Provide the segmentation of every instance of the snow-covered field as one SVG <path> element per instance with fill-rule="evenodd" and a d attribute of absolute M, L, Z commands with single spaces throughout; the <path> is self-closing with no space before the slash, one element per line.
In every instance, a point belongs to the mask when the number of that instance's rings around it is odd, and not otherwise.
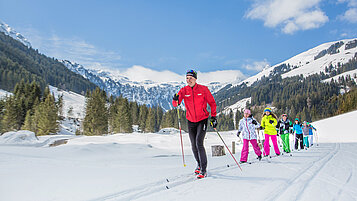
<path fill-rule="evenodd" d="M 205 142 L 208 158 L 208 177 L 197 181 L 192 173 L 196 165 L 191 153 L 187 133 L 183 134 L 185 149 L 185 158 L 187 166 L 183 166 L 180 147 L 179 134 L 142 134 L 138 133 L 103 136 L 41 136 L 37 142 L 32 137 L 29 143 L 7 144 L 0 135 L 0 200 L 10 201 L 15 200 L 62 200 L 181 200 L 265 200 L 357 200 L 357 135 L 354 123 L 357 118 L 357 111 L 312 123 L 318 129 L 319 139 L 311 149 L 292 152 L 293 156 L 284 155 L 271 158 L 265 158 L 260 162 L 256 162 L 255 155 L 251 150 L 249 160 L 255 163 L 242 165 L 242 172 L 238 169 L 230 155 L 219 157 L 211 157 L 211 145 L 223 145 L 216 133 L 208 133 Z M 220 133 L 230 148 L 233 141 L 239 142 L 234 131 Z M 52 138 L 60 139 L 69 138 L 68 144 L 53 147 L 47 147 Z M 241 145 L 238 145 L 235 156 L 239 161 Z"/>

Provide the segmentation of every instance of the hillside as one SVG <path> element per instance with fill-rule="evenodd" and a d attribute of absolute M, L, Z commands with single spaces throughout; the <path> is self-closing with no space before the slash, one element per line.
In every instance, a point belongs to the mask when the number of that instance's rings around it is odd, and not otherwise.
<path fill-rule="evenodd" d="M 40 53 L 36 50 L 26 46 L 24 44 L 0 31 L 0 88 L 7 91 L 12 91 L 15 85 L 22 79 L 29 82 L 35 81 L 39 83 L 43 88 L 47 85 L 55 86 L 62 89 L 84 94 L 86 90 L 94 89 L 96 86 L 86 79 L 70 71 L 61 63 L 54 58 L 50 58 Z"/>
<path fill-rule="evenodd" d="M 219 110 L 224 110 L 226 114 L 232 109 L 236 111 L 234 105 L 247 98 L 251 98 L 251 103 L 247 106 L 252 107 L 260 106 L 263 107 L 268 106 L 272 106 L 276 108 L 278 114 L 284 113 L 311 121 L 335 115 L 337 112 L 339 105 L 344 100 L 340 100 L 340 93 L 348 92 L 351 88 L 356 87 L 356 80 L 354 72 L 357 68 L 357 39 L 350 39 L 327 43 L 311 49 L 281 63 L 271 67 L 267 67 L 258 74 L 246 79 L 237 85 L 228 85 L 219 91 L 214 95 L 219 106 Z M 326 82 L 334 78 L 335 82 Z"/>

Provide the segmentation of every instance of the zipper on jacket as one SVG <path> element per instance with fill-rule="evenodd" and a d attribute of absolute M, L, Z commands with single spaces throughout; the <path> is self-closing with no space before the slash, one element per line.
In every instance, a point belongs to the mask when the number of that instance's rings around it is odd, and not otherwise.
<path fill-rule="evenodd" d="M 197 116 L 195 108 L 194 95 L 194 91 L 192 86 L 192 92 L 193 104 L 195 115 L 195 121 L 199 121 L 197 119 Z"/>
<path fill-rule="evenodd" d="M 249 135 L 249 141 L 251 137 L 250 138 L 250 133 L 247 123 L 247 117 L 246 120 L 246 125 Z"/>

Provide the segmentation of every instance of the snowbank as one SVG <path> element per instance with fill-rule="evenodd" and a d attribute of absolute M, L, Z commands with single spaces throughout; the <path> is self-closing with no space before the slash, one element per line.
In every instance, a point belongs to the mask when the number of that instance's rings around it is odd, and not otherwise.
<path fill-rule="evenodd" d="M 159 132 L 158 130 L 158 134 L 172 134 L 179 133 L 179 130 L 175 128 L 165 128 L 161 129 Z M 182 132 L 184 132 L 183 130 Z"/>
<path fill-rule="evenodd" d="M 18 144 L 24 145 L 29 144 L 34 144 L 38 143 L 38 140 L 34 132 L 29 131 L 25 130 L 21 130 L 19 131 L 15 131 L 7 132 L 0 136 L 0 144 L 11 144 L 9 145 Z"/>
<path fill-rule="evenodd" d="M 354 112 L 351 112 L 336 116 L 326 119 L 315 122 L 312 123 L 315 128 L 317 128 L 317 130 L 318 138 L 319 142 L 328 143 L 334 142 L 334 143 L 338 142 L 343 143 L 357 142 L 357 134 L 355 124 L 357 117 L 357 111 L 352 111 Z"/>

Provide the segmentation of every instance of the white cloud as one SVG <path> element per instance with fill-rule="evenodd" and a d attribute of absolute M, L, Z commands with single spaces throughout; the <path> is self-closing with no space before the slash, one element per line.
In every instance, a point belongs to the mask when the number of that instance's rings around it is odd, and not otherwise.
<path fill-rule="evenodd" d="M 352 8 L 348 9 L 341 17 L 340 15 L 340 19 L 345 20 L 351 23 L 357 23 L 357 8 Z"/>
<path fill-rule="evenodd" d="M 311 29 L 318 28 L 325 24 L 328 20 L 328 18 L 323 11 L 319 8 L 319 4 L 321 0 L 254 0 L 254 2 L 250 8 L 245 15 L 246 18 L 251 19 L 256 19 L 264 21 L 264 25 L 271 28 L 280 27 L 284 33 L 291 34 L 299 30 L 306 30 Z"/>
<path fill-rule="evenodd" d="M 107 70 L 116 77 L 124 76 L 128 78 L 128 79 L 132 81 L 141 82 L 149 80 L 153 81 L 157 83 L 178 82 L 182 82 L 186 83 L 185 79 L 186 75 L 185 74 L 181 75 L 167 70 L 163 71 L 159 71 L 144 67 L 144 66 L 135 65 L 130 68 L 123 70 Z M 207 84 L 213 82 L 217 82 L 224 83 L 240 81 L 246 78 L 246 77 L 241 71 L 237 70 L 219 70 L 221 71 L 205 72 L 197 71 L 198 77 L 198 83 L 203 84 Z"/>
<path fill-rule="evenodd" d="M 231 83 L 241 81 L 245 79 L 246 77 L 241 71 L 237 70 L 220 70 L 222 71 L 206 72 L 199 72 L 198 70 L 198 83 L 207 84 L 212 82 L 229 83 L 227 82 Z"/>
<path fill-rule="evenodd" d="M 158 71 L 141 66 L 137 65 L 135 65 L 130 68 L 124 70 L 118 71 L 117 72 L 117 73 L 127 77 L 131 80 L 133 81 L 142 82 L 148 80 L 150 80 L 161 83 L 170 82 L 180 82 L 185 81 L 183 76 L 173 72 L 167 70 L 163 71 Z"/>
<path fill-rule="evenodd" d="M 338 3 L 348 3 L 348 6 L 351 7 L 357 7 L 357 0 L 338 0 Z"/>
<path fill-rule="evenodd" d="M 76 62 L 81 64 L 89 68 L 103 67 L 108 68 L 112 68 L 118 66 L 121 59 L 121 55 L 116 52 L 100 48 L 78 37 L 73 37 L 69 38 L 58 36 L 57 34 L 53 33 L 49 35 L 45 35 L 36 30 L 32 28 L 28 28 L 23 31 L 26 38 L 28 38 L 31 43 L 33 47 L 40 50 L 40 52 L 52 57 L 60 59 L 64 59 Z"/>
<path fill-rule="evenodd" d="M 259 71 L 263 70 L 265 67 L 270 66 L 269 62 L 265 59 L 262 61 L 256 61 L 252 62 L 249 64 L 247 64 L 243 65 L 244 68 L 248 70 Z"/>
<path fill-rule="evenodd" d="M 337 17 L 338 19 L 349 22 L 350 23 L 357 23 L 357 0 L 338 0 L 337 4 L 338 3 L 347 3 L 347 5 L 348 9 L 341 15 Z"/>

